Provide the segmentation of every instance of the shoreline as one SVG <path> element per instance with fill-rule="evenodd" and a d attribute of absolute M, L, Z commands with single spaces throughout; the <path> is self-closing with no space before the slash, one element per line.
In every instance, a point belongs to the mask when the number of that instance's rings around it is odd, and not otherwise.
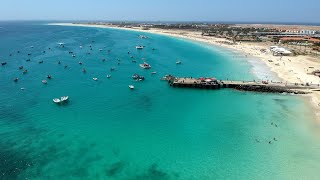
<path fill-rule="evenodd" d="M 268 69 L 284 82 L 297 83 L 303 83 L 320 84 L 320 78 L 312 75 L 307 74 L 308 72 L 314 70 L 309 67 L 314 67 L 315 69 L 320 68 L 320 57 L 300 56 L 284 56 L 281 60 L 279 56 L 274 56 L 268 51 L 269 47 L 273 45 L 272 43 L 251 43 L 249 42 L 239 43 L 235 45 L 230 45 L 225 42 L 231 42 L 223 38 L 219 38 L 206 36 L 202 36 L 200 32 L 195 31 L 179 30 L 168 30 L 152 28 L 148 30 L 143 30 L 139 28 L 127 28 L 108 25 L 79 24 L 67 23 L 51 23 L 47 25 L 66 26 L 86 27 L 101 28 L 123 30 L 162 35 L 185 39 L 207 44 L 213 46 L 221 47 L 237 53 L 245 55 L 248 59 L 248 63 L 254 66 L 249 60 L 254 59 L 257 61 L 261 61 Z M 314 92 L 307 95 L 301 96 L 308 104 L 314 113 L 315 118 L 320 122 L 320 113 L 316 113 L 320 111 L 320 92 Z M 263 53 L 259 50 L 267 48 L 267 52 Z"/>

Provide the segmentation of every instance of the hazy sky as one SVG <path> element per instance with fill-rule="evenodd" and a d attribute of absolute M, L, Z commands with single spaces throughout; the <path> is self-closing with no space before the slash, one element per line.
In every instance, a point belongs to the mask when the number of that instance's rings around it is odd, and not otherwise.
<path fill-rule="evenodd" d="M 282 22 L 320 22 L 320 0 L 228 0 L 2 0 L 0 7 L 0 20 L 121 20 L 144 21 L 237 21 Z"/>

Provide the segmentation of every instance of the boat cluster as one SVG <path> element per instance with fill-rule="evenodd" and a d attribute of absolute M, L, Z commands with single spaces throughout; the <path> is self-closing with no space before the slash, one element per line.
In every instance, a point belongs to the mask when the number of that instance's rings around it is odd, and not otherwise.
<path fill-rule="evenodd" d="M 60 105 L 65 104 L 68 102 L 69 98 L 69 96 L 63 96 L 59 98 L 55 98 L 54 97 L 53 102 Z"/>
<path fill-rule="evenodd" d="M 60 98 L 55 98 L 54 97 L 53 102 L 57 104 L 62 104 L 68 101 L 69 96 L 64 96 Z M 135 74 L 132 76 L 133 80 L 140 81 L 144 81 L 145 77 L 138 74 Z M 144 62 L 143 64 L 139 64 L 139 66 L 143 69 L 151 69 L 151 65 L 144 61 L 146 59 L 142 59 Z M 44 85 L 48 84 L 48 80 L 52 79 L 52 75 L 48 75 L 47 74 L 46 79 L 41 80 L 41 81 Z M 18 69 L 22 71 L 22 74 L 27 74 L 28 70 L 23 66 L 19 66 Z M 138 50 L 143 50 L 146 46 L 138 45 L 134 47 Z M 129 51 L 128 54 L 132 60 L 132 62 L 136 62 L 135 58 Z M 68 54 L 75 58 L 77 56 L 76 55 L 73 51 L 69 51 Z M 26 60 L 26 62 L 30 62 L 31 61 L 30 56 L 31 58 L 32 54 L 30 51 L 29 53 L 27 53 L 29 59 Z M 61 48 L 65 48 L 65 44 L 61 42 L 62 43 L 58 43 L 58 47 Z M 143 39 L 147 39 L 148 37 L 144 35 L 140 35 L 139 38 Z M 1 66 L 6 66 L 7 62 L 6 61 L 2 62 L 1 61 Z M 18 82 L 20 78 L 16 77 L 12 80 L 15 82 Z M 84 64 L 82 61 L 78 61 L 79 66 L 84 66 Z M 116 68 L 111 66 L 110 70 L 111 72 L 116 70 Z M 90 51 L 86 54 L 92 54 L 89 52 L 93 50 L 93 49 L 92 45 L 90 45 Z M 43 60 L 40 60 L 36 63 L 41 64 L 45 63 L 44 62 Z M 81 68 L 83 73 L 87 73 L 87 71 L 85 68 Z M 91 78 L 95 81 L 99 81 L 97 77 L 95 77 Z M 130 90 L 135 88 L 133 85 L 129 85 Z M 105 76 L 109 79 L 111 78 L 111 74 L 109 74 Z M 120 65 L 121 60 L 117 58 L 118 62 L 118 65 Z M 68 69 L 68 65 L 64 65 L 64 69 Z M 176 61 L 176 64 L 181 64 L 181 61 Z M 105 51 L 109 54 L 112 51 L 110 50 Z M 107 60 L 103 57 L 102 62 L 104 62 Z M 62 63 L 59 59 L 58 64 L 58 65 L 62 64 Z M 104 50 L 105 49 L 100 48 L 99 50 L 100 52 Z M 152 74 L 156 74 L 156 72 L 154 71 L 150 73 Z M 81 50 L 83 47 L 81 43 L 80 48 Z M 153 52 L 156 48 L 152 48 Z M 29 47 L 34 48 L 34 45 Z M 50 52 L 53 49 L 49 48 Z M 41 52 L 46 53 L 46 50 Z M 22 91 L 26 88 L 21 88 Z M 17 51 L 18 54 L 21 51 Z M 10 54 L 11 57 L 14 54 Z M 94 41 L 91 42 L 94 43 Z"/>

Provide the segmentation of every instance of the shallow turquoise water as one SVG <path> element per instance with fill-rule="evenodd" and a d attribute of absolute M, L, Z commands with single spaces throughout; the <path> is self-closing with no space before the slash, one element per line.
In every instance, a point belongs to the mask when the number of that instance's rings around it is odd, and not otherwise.
<path fill-rule="evenodd" d="M 214 91 L 170 88 L 167 83 L 159 80 L 164 74 L 173 74 L 179 76 L 214 76 L 220 79 L 241 79 L 250 80 L 256 78 L 252 71 L 252 67 L 246 60 L 232 57 L 232 53 L 189 41 L 148 34 L 149 39 L 138 39 L 139 33 L 126 31 L 90 28 L 49 26 L 27 23 L 2 23 L 0 31 L 0 60 L 9 62 L 6 66 L 0 67 L 0 82 L 1 86 L 0 99 L 0 176 L 4 179 L 131 179 L 302 179 L 315 179 L 319 178 L 320 160 L 320 140 L 319 125 L 312 120 L 312 113 L 298 96 L 252 93 L 229 90 Z M 52 103 L 52 98 L 69 95 L 71 100 L 67 106 L 58 106 Z M 136 72 L 146 77 L 145 82 L 135 82 L 130 78 Z M 138 64 L 143 62 L 142 58 L 152 65 L 152 70 L 142 70 Z M 54 78 L 48 81 L 48 85 L 44 85 L 40 82 L 50 73 Z M 18 68 L 21 64 L 29 71 L 25 76 Z M 137 44 L 146 45 L 145 49 L 141 51 L 134 49 Z M 65 48 L 58 47 L 57 42 L 66 42 Z M 132 83 L 136 88 L 133 92 L 127 87 Z M 175 64 L 177 58 L 184 62 L 180 66 Z M 73 51 L 78 57 L 72 58 L 68 51 Z M 18 84 L 11 81 L 15 77 L 19 77 Z M 131 55 L 135 57 L 137 63 L 131 62 Z M 86 75 L 81 72 L 82 68 L 88 69 Z M 110 67 L 116 67 L 116 71 L 110 73 Z M 99 77 L 98 82 L 92 81 L 93 77 Z M 113 75 L 110 79 L 105 78 L 107 74 Z M 44 60 L 44 64 L 38 64 L 38 60 Z M 151 71 L 157 71 L 157 75 L 151 75 Z M 83 61 L 83 66 L 78 65 L 78 61 Z M 25 62 L 29 57 L 32 62 Z M 59 59 L 63 64 L 57 65 Z M 93 51 L 88 47 L 92 44 Z M 66 70 L 63 65 L 69 65 Z M 26 88 L 21 92 L 20 87 Z M 26 55 L 32 53 L 31 58 Z"/>

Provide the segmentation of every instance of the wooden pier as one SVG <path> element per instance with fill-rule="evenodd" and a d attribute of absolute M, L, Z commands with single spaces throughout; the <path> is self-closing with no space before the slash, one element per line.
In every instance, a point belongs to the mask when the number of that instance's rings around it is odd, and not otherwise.
<path fill-rule="evenodd" d="M 173 87 L 189 88 L 210 89 L 214 89 L 231 88 L 244 91 L 269 92 L 267 93 L 284 93 L 305 94 L 310 93 L 313 91 L 320 91 L 320 87 L 319 84 L 311 84 L 313 85 L 305 84 L 297 84 L 277 82 L 255 81 L 241 81 L 219 80 L 207 78 L 198 79 L 194 78 L 183 78 L 175 77 L 170 75 L 166 75 L 162 80 L 168 81 L 169 85 Z"/>

